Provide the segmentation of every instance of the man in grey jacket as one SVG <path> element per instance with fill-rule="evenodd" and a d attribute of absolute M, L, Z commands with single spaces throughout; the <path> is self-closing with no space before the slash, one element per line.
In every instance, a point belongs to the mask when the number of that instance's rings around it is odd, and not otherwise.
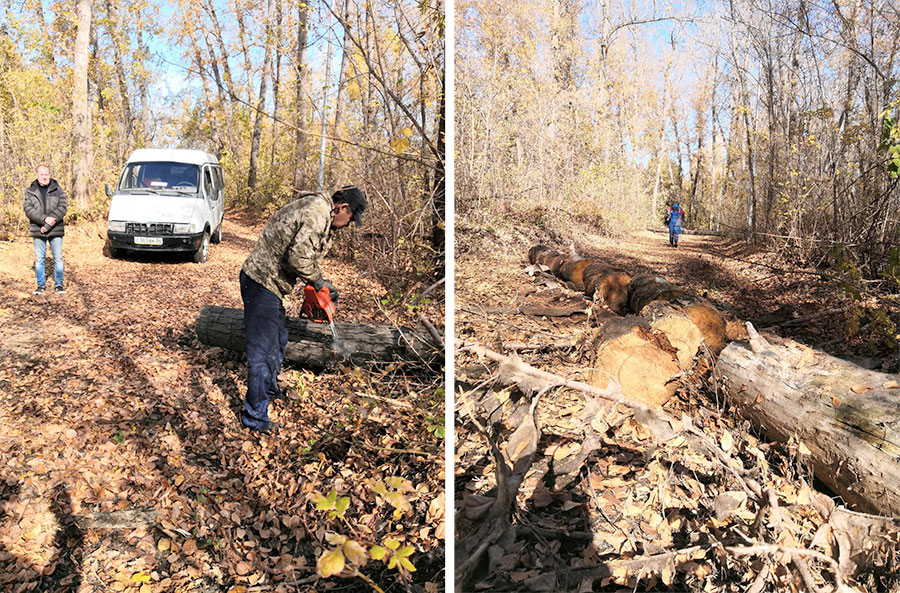
<path fill-rule="evenodd" d="M 318 290 L 328 286 L 333 302 L 337 303 L 338 293 L 334 286 L 322 277 L 318 264 L 329 249 L 333 230 L 345 227 L 353 220 L 361 225 L 361 215 L 367 205 L 363 192 L 349 185 L 334 193 L 330 201 L 324 193 L 307 194 L 281 208 L 271 217 L 239 273 L 244 312 L 248 368 L 247 391 L 241 418 L 243 426 L 253 431 L 270 432 L 279 427 L 268 419 L 268 401 L 282 396 L 276 380 L 282 365 L 288 338 L 285 312 L 281 298 L 292 291 L 298 279 Z"/>
<path fill-rule="evenodd" d="M 54 264 L 54 279 L 57 293 L 64 294 L 63 277 L 64 270 L 62 252 L 62 247 L 64 232 L 64 220 L 67 210 L 67 196 L 56 180 L 51 178 L 49 166 L 42 164 L 36 168 L 37 178 L 25 191 L 24 210 L 29 220 L 29 231 L 34 240 L 35 260 L 35 270 L 37 287 L 33 294 L 40 295 L 45 291 L 46 282 L 45 267 L 47 245 L 49 242 Z"/>

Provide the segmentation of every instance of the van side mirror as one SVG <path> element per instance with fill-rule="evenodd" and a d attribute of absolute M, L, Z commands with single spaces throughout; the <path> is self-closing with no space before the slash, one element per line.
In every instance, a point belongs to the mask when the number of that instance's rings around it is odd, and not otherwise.
<path fill-rule="evenodd" d="M 107 196 L 108 197 L 112 197 L 112 193 L 109 183 L 105 184 L 105 192 Z"/>

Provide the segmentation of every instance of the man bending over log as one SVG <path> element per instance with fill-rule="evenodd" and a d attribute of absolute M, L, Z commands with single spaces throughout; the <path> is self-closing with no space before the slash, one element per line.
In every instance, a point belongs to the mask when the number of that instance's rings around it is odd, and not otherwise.
<path fill-rule="evenodd" d="M 361 226 L 361 216 L 367 205 L 363 191 L 348 185 L 333 194 L 330 201 L 324 192 L 306 194 L 278 210 L 269 220 L 240 272 L 240 286 L 243 303 L 248 365 L 247 391 L 241 418 L 243 426 L 250 430 L 267 433 L 279 429 L 278 424 L 270 421 L 267 413 L 269 400 L 284 397 L 277 383 L 288 340 L 285 311 L 281 298 L 292 291 L 298 279 L 313 286 L 317 292 L 328 287 L 333 303 L 338 301 L 338 293 L 334 286 L 322 277 L 318 262 L 330 249 L 332 232 L 348 225 L 352 219 Z"/>

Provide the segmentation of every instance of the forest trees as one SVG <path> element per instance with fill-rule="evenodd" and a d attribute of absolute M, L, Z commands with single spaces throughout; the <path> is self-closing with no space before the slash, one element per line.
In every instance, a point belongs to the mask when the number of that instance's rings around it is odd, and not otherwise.
<path fill-rule="evenodd" d="M 135 147 L 169 146 L 203 149 L 219 155 L 225 174 L 228 203 L 272 210 L 301 191 L 315 190 L 322 128 L 325 130 L 325 190 L 348 184 L 359 185 L 371 199 L 367 218 L 376 255 L 372 265 L 400 284 L 434 272 L 432 238 L 441 234 L 443 222 L 436 172 L 443 171 L 443 142 L 439 137 L 443 104 L 443 5 L 438 1 L 388 0 L 291 3 L 280 0 L 180 0 L 174 3 L 136 0 L 79 1 L 77 12 L 59 3 L 0 3 L 0 228 L 12 236 L 24 227 L 20 192 L 32 179 L 36 164 L 47 161 L 58 179 L 73 186 L 74 217 L 105 215 L 108 202 L 101 188 L 117 179 L 123 158 Z M 324 80 L 326 45 L 334 46 L 336 76 L 327 89 Z"/>
<path fill-rule="evenodd" d="M 473 0 L 458 3 L 457 78 L 457 198 L 461 217 L 474 219 L 502 211 L 535 212 L 538 205 L 601 218 L 615 226 L 660 223 L 665 202 L 678 201 L 687 206 L 689 227 L 720 229 L 755 242 L 777 242 L 807 259 L 824 257 L 831 244 L 847 245 L 858 265 L 874 276 L 900 240 L 900 190 L 890 168 L 900 80 L 900 15 L 894 5 L 870 0 L 815 3 L 786 1 L 732 0 L 682 5 L 578 2 L 574 15 L 568 0 L 539 0 L 521 8 Z"/>

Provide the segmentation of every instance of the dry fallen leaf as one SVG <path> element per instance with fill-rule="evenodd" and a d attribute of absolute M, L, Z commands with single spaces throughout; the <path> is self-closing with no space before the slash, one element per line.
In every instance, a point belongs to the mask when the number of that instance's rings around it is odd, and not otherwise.
<path fill-rule="evenodd" d="M 859 394 L 863 394 L 871 390 L 868 386 L 860 384 L 852 387 L 851 390 L 855 393 Z"/>
<path fill-rule="evenodd" d="M 900 388 L 900 383 L 896 380 L 892 380 L 885 382 L 882 387 L 885 389 L 896 389 Z"/>
<path fill-rule="evenodd" d="M 187 539 L 182 546 L 182 552 L 187 555 L 193 555 L 197 550 L 197 544 L 196 540 L 192 539 Z"/>
<path fill-rule="evenodd" d="M 725 430 L 722 435 L 721 442 L 721 446 L 724 451 L 727 452 L 731 450 L 734 444 L 734 440 L 729 430 Z"/>
<path fill-rule="evenodd" d="M 252 566 L 250 563 L 243 561 L 239 561 L 235 567 L 236 574 L 243 576 L 248 574 L 252 570 Z"/>

